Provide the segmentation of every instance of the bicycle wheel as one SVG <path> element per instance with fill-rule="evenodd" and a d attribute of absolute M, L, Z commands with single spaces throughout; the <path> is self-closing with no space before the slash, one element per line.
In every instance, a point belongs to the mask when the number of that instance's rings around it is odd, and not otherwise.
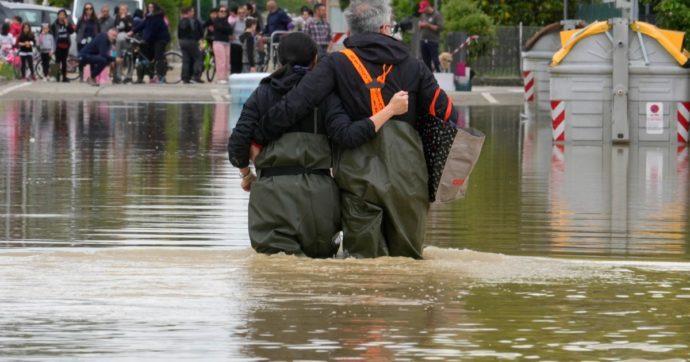
<path fill-rule="evenodd" d="M 165 76 L 165 83 L 170 84 L 176 84 L 181 82 L 182 66 L 182 56 L 179 52 L 173 51 L 169 51 L 165 53 L 166 70 L 167 69 Z"/>
<path fill-rule="evenodd" d="M 215 59 L 211 58 L 206 68 L 206 78 L 208 82 L 212 82 L 215 76 L 216 71 L 215 64 Z"/>
<path fill-rule="evenodd" d="M 69 55 L 67 59 L 67 72 L 66 76 L 68 80 L 75 80 L 79 78 L 79 61 L 77 57 L 70 55 Z"/>
<path fill-rule="evenodd" d="M 34 72 L 33 74 L 36 78 L 41 79 L 45 79 L 42 62 L 39 60 L 34 66 Z"/>
<path fill-rule="evenodd" d="M 123 59 L 121 67 L 121 72 L 120 77 L 122 78 L 131 80 L 132 76 L 134 73 L 134 61 L 133 56 L 130 52 L 126 51 L 125 51 L 123 55 Z"/>

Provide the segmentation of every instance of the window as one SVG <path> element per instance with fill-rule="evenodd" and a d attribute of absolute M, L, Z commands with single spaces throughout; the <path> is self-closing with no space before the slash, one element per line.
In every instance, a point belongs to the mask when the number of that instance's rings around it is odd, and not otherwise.
<path fill-rule="evenodd" d="M 36 27 L 40 27 L 43 21 L 41 12 L 40 10 L 22 9 L 13 9 L 13 16 L 20 16 L 23 22 L 29 22 L 32 26 Z"/>

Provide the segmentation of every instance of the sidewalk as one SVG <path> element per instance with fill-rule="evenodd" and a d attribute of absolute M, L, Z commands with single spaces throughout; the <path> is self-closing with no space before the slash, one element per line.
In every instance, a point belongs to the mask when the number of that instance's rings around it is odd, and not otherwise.
<path fill-rule="evenodd" d="M 121 85 L 110 85 L 95 87 L 79 82 L 64 83 L 44 82 L 22 82 L 14 81 L 0 85 L 0 99 L 88 100 L 123 101 L 162 101 L 185 102 L 228 102 L 230 98 L 227 85 L 207 84 L 200 84 L 188 85 L 184 84 L 166 85 L 133 84 Z M 523 91 L 521 87 L 478 87 L 474 88 L 472 92 L 450 92 L 455 105 L 464 106 L 473 106 L 522 105 Z"/>

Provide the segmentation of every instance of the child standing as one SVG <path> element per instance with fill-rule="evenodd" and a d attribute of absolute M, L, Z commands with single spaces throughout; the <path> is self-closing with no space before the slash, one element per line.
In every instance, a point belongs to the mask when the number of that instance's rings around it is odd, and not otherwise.
<path fill-rule="evenodd" d="M 36 80 L 33 68 L 33 48 L 36 42 L 35 37 L 28 22 L 24 22 L 22 26 L 21 32 L 17 40 L 17 44 L 19 47 L 19 55 L 21 59 L 21 77 L 27 79 L 27 68 L 31 75 L 31 80 Z"/>
<path fill-rule="evenodd" d="M 252 72 L 256 72 L 256 67 L 254 54 L 255 46 L 255 42 L 256 30 L 257 22 L 255 18 L 249 17 L 245 20 L 246 27 L 245 32 L 241 35 L 239 39 L 242 45 L 243 49 L 243 68 L 242 73 Z"/>
<path fill-rule="evenodd" d="M 10 63 L 12 57 L 12 53 L 15 43 L 15 39 L 10 33 L 10 23 L 4 23 L 1 30 L 0 37 L 0 60 Z"/>
<path fill-rule="evenodd" d="M 50 61 L 55 49 L 55 41 L 53 36 L 50 32 L 50 25 L 46 23 L 42 24 L 42 28 L 38 43 L 43 71 L 46 81 L 49 77 L 49 73 Z"/>
<path fill-rule="evenodd" d="M 22 18 L 19 16 L 13 16 L 10 22 L 10 29 L 9 31 L 12 36 L 16 39 L 18 38 L 21 32 L 22 24 Z"/>

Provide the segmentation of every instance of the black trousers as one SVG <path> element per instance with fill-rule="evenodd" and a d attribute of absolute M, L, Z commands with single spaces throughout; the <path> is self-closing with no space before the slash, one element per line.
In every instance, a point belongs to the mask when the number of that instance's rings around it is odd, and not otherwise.
<path fill-rule="evenodd" d="M 81 61 L 80 60 L 78 68 L 79 70 L 79 76 L 81 80 L 85 80 L 83 78 L 83 74 L 84 64 L 83 66 Z M 81 53 L 81 51 L 86 44 L 77 43 L 77 49 L 78 53 Z"/>
<path fill-rule="evenodd" d="M 231 67 L 230 72 L 231 74 L 242 73 L 243 63 L 243 49 L 241 45 L 237 44 L 231 44 L 231 53 L 230 58 Z"/>
<path fill-rule="evenodd" d="M 420 46 L 423 61 L 430 70 L 440 72 L 439 49 L 439 43 L 434 41 L 426 40 L 422 40 Z"/>
<path fill-rule="evenodd" d="M 40 57 L 41 55 L 41 63 L 43 70 L 44 75 L 47 79 L 49 76 L 50 58 L 50 54 L 45 52 L 41 52 Z"/>
<path fill-rule="evenodd" d="M 180 39 L 180 47 L 182 54 L 183 61 L 181 79 L 184 81 L 189 81 L 192 79 L 199 79 L 203 70 L 203 58 L 197 41 L 186 39 Z"/>
<path fill-rule="evenodd" d="M 28 67 L 28 71 L 34 76 L 33 56 L 31 55 L 22 55 L 21 57 L 20 55 L 21 61 L 21 77 L 24 78 L 26 77 L 26 70 Z"/>
<path fill-rule="evenodd" d="M 67 71 L 67 60 L 69 53 L 69 48 L 67 48 L 63 49 L 58 47 L 55 52 L 55 59 L 57 64 L 59 64 L 60 68 L 60 72 L 64 81 L 67 77 L 66 78 Z"/>
<path fill-rule="evenodd" d="M 87 63 L 90 67 L 90 76 L 92 79 L 96 79 L 109 63 L 109 60 L 102 56 L 98 55 L 92 55 L 88 54 L 84 55 L 80 58 L 80 66 L 83 68 Z"/>
<path fill-rule="evenodd" d="M 167 41 L 157 41 L 154 43 L 148 44 L 144 47 L 145 55 L 151 62 L 155 62 L 155 69 L 156 75 L 160 78 L 164 78 L 167 72 L 167 65 L 165 61 L 165 50 L 167 45 Z"/>

